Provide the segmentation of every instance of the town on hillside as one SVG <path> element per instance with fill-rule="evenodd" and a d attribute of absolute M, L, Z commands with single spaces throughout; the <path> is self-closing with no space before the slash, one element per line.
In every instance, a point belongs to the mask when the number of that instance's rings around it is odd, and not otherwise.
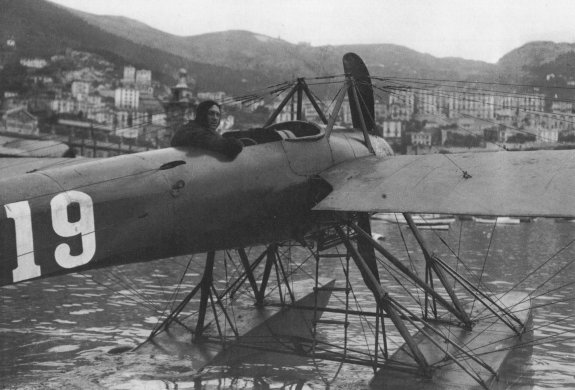
<path fill-rule="evenodd" d="M 180 70 L 173 85 L 165 85 L 154 79 L 152 71 L 127 64 L 120 69 L 96 54 L 72 50 L 46 58 L 25 58 L 18 55 L 17 42 L 12 38 L 0 44 L 0 145 L 21 140 L 36 140 L 51 141 L 54 147 L 38 147 L 34 155 L 62 155 L 62 149 L 55 146 L 67 145 L 65 153 L 90 157 L 106 157 L 168 146 L 175 128 L 193 117 L 195 108 L 201 100 L 211 99 L 221 103 L 224 108 L 220 132 L 260 126 L 284 99 L 285 93 L 244 100 L 228 96 L 225 91 L 200 91 L 185 69 Z M 377 130 L 392 146 L 397 153 L 429 153 L 476 149 L 504 148 L 509 150 L 564 147 L 575 140 L 575 118 L 573 102 L 547 96 L 534 87 L 530 93 L 510 91 L 504 94 L 486 89 L 437 87 L 427 88 L 390 88 L 376 92 L 375 111 Z M 350 127 L 352 122 L 349 105 L 344 104 L 337 122 L 337 126 Z M 310 101 L 302 107 L 306 120 L 319 121 L 315 108 Z M 294 119 L 293 110 L 286 109 L 276 120 L 281 121 Z M 7 148 L 0 146 L 0 155 L 11 155 Z"/>

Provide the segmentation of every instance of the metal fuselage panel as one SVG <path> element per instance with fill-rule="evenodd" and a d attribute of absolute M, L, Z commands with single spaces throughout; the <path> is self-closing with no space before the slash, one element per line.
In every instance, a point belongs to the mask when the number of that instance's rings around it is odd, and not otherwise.
<path fill-rule="evenodd" d="M 192 148 L 171 148 L 98 160 L 90 160 L 72 165 L 28 173 L 0 180 L 0 285 L 51 275 L 61 274 L 86 269 L 206 251 L 232 248 L 287 239 L 307 229 L 313 223 L 311 209 L 323 194 L 318 194 L 313 179 L 320 172 L 336 164 L 368 154 L 360 140 L 348 135 L 333 135 L 329 141 L 325 137 L 314 140 L 282 141 L 247 147 L 232 162 L 213 152 Z"/>

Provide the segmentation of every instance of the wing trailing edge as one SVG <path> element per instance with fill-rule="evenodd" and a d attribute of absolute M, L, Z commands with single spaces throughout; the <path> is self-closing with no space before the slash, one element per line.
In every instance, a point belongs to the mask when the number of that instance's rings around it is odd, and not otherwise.
<path fill-rule="evenodd" d="M 321 176 L 333 186 L 333 191 L 316 206 L 314 210 L 429 213 L 487 215 L 492 216 L 575 217 L 575 151 L 494 152 L 457 154 L 440 154 L 413 156 L 399 156 L 383 158 L 372 156 L 340 164 L 324 172 Z"/>

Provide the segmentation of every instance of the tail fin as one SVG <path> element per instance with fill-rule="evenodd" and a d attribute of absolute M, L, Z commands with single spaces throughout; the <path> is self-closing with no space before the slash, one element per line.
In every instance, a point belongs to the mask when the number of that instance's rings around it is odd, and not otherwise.
<path fill-rule="evenodd" d="M 370 76 L 367 67 L 361 58 L 356 53 L 348 53 L 343 56 L 343 62 L 344 72 L 352 76 L 355 81 L 356 90 L 358 95 L 358 103 L 353 97 L 353 85 L 349 87 L 348 94 L 351 114 L 354 128 L 361 128 L 361 122 L 360 115 L 362 115 L 368 132 L 371 134 L 376 134 L 375 118 L 374 111 L 374 94 Z"/>

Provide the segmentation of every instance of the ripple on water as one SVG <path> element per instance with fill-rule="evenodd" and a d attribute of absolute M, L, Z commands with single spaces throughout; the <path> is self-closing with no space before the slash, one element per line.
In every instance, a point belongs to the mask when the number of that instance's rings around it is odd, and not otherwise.
<path fill-rule="evenodd" d="M 77 324 L 77 322 L 73 321 L 57 319 L 55 319 L 52 321 L 60 324 Z"/>
<path fill-rule="evenodd" d="M 76 311 L 70 312 L 68 313 L 71 315 L 83 315 L 95 313 L 100 312 L 105 310 L 101 309 L 97 308 L 98 309 L 84 309 Z"/>
<path fill-rule="evenodd" d="M 47 350 L 47 352 L 52 353 L 61 353 L 75 351 L 79 349 L 81 347 L 78 345 L 63 345 L 59 346 L 53 347 Z"/>

